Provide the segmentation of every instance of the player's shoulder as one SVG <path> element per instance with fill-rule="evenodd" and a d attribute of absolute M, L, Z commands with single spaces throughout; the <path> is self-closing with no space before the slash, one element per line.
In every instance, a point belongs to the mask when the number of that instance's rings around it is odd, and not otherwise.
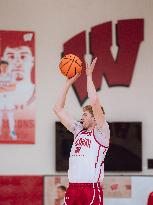
<path fill-rule="evenodd" d="M 83 126 L 81 122 L 79 121 L 74 120 L 68 129 L 69 129 L 69 131 L 76 135 L 76 134 L 82 130 L 83 130 Z"/>
<path fill-rule="evenodd" d="M 109 125 L 107 121 L 105 120 L 102 127 L 95 126 L 94 131 L 94 136 L 96 140 L 98 143 L 99 144 L 104 147 L 107 148 L 109 147 L 110 134 Z"/>
<path fill-rule="evenodd" d="M 105 120 L 107 119 L 104 119 L 104 122 L 102 127 L 100 127 L 97 125 L 96 125 L 94 130 L 95 130 L 97 134 L 104 134 L 108 136 L 110 135 L 109 123 Z"/>
<path fill-rule="evenodd" d="M 104 129 L 105 128 L 109 129 L 109 124 L 106 120 L 105 118 L 104 123 L 102 127 Z"/>
<path fill-rule="evenodd" d="M 100 128 L 97 124 L 95 127 L 95 128 L 100 129 L 109 129 L 109 124 L 105 118 L 104 119 L 103 124 Z"/>

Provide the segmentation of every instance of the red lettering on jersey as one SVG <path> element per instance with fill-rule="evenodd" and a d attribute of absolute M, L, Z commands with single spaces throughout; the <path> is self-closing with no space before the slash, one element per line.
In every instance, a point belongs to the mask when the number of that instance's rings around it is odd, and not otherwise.
<path fill-rule="evenodd" d="M 88 131 L 84 130 L 80 133 L 88 136 L 91 136 L 92 135 L 92 131 Z"/>
<path fill-rule="evenodd" d="M 90 148 L 91 142 L 91 140 L 84 138 L 80 138 L 75 142 L 75 146 L 77 147 L 80 146 L 78 147 L 82 146 L 80 147 L 84 146 Z"/>
<path fill-rule="evenodd" d="M 79 153 L 81 149 L 81 147 L 76 147 L 75 152 L 75 153 Z"/>

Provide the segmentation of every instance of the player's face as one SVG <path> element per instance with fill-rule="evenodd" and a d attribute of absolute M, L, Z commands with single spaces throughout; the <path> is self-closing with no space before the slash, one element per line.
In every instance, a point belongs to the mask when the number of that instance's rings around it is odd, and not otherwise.
<path fill-rule="evenodd" d="M 6 64 L 1 64 L 0 67 L 0 73 L 4 74 L 8 72 L 8 65 Z"/>
<path fill-rule="evenodd" d="M 84 111 L 82 116 L 81 120 L 83 124 L 83 127 L 86 129 L 92 126 L 94 121 L 94 117 L 87 111 Z"/>
<path fill-rule="evenodd" d="M 14 48 L 7 47 L 4 52 L 3 59 L 9 62 L 9 67 L 11 71 L 16 73 L 16 74 L 20 75 L 21 79 L 23 79 L 27 77 L 31 77 L 29 75 L 31 74 L 31 70 L 33 66 L 33 57 L 30 48 L 26 46 L 23 46 Z"/>

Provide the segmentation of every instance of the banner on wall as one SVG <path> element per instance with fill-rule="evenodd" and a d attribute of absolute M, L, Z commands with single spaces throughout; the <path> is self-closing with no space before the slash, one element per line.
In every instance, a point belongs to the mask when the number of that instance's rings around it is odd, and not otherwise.
<path fill-rule="evenodd" d="M 44 190 L 44 197 L 45 205 L 51 205 L 49 204 L 56 205 L 61 205 L 65 202 L 64 201 L 65 192 L 68 187 L 69 182 L 68 181 L 68 177 L 66 176 L 45 176 L 44 185 L 45 183 Z M 131 178 L 129 177 L 117 177 L 111 176 L 113 177 L 106 177 L 105 176 L 103 185 L 101 182 L 101 186 L 103 187 L 104 197 L 107 198 L 131 198 Z"/>
<path fill-rule="evenodd" d="M 149 201 L 153 201 L 153 176 L 132 176 L 134 177 L 128 176 L 105 176 L 104 181 L 104 183 L 100 185 L 103 187 L 104 199 L 104 204 L 107 205 L 131 205 L 131 204 L 135 205 L 139 204 L 140 205 L 148 205 Z M 68 181 L 68 177 L 66 176 L 45 176 L 44 179 L 44 205 L 63 205 L 64 198 L 65 194 L 65 191 L 68 187 L 69 182 Z"/>
<path fill-rule="evenodd" d="M 153 197 L 151 197 L 153 190 L 153 176 L 134 176 L 129 178 L 131 178 L 131 197 L 129 198 L 122 198 L 122 196 L 119 197 L 109 198 L 104 197 L 104 204 L 107 205 L 132 205 L 152 205 L 151 203 L 153 199 Z M 121 177 L 120 178 L 124 179 L 125 176 Z M 115 175 L 114 178 L 116 178 Z"/>
<path fill-rule="evenodd" d="M 0 176 L 0 205 L 42 205 L 43 203 L 43 176 Z"/>
<path fill-rule="evenodd" d="M 65 42 L 63 44 L 63 48 L 62 55 L 64 55 L 72 53 L 80 57 L 83 62 L 85 68 L 84 56 L 85 57 L 90 60 L 95 57 L 98 57 L 93 74 L 93 80 L 97 91 L 98 90 L 102 90 L 103 80 L 105 77 L 106 82 L 109 87 L 119 86 L 130 87 L 134 73 L 135 66 L 140 48 L 140 46 L 144 39 L 144 19 L 138 18 L 140 19 L 124 19 L 118 20 L 115 26 L 115 32 L 114 34 L 112 29 L 113 23 L 112 21 L 102 23 L 94 26 L 90 28 L 90 33 L 83 31 L 73 36 Z M 76 95 L 81 107 L 87 99 L 86 84 L 86 79 L 85 70 L 82 70 L 82 74 L 78 79 L 72 86 Z M 111 50 L 112 46 L 115 46 L 117 49 L 116 57 L 113 56 Z M 116 41 L 113 43 L 113 35 L 115 34 Z"/>
<path fill-rule="evenodd" d="M 108 176 L 110 177 L 105 177 L 104 180 L 103 190 L 106 198 L 131 198 L 131 178 L 129 177 L 122 177 L 118 176 L 120 177 Z"/>
<path fill-rule="evenodd" d="M 66 176 L 45 176 L 44 181 L 44 205 L 63 205 L 64 202 L 65 192 L 68 187 L 69 182 L 68 181 L 68 177 Z"/>
<path fill-rule="evenodd" d="M 35 142 L 35 33 L 30 31 L 0 31 L 0 58 L 1 62 L 4 61 L 4 64 L 1 64 L 0 69 L 0 143 L 30 144 Z M 8 62 L 8 66 L 4 66 L 5 62 Z"/>

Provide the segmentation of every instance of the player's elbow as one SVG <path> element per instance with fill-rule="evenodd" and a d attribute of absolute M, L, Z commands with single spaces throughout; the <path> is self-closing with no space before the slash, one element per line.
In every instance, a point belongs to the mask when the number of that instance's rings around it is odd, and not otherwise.
<path fill-rule="evenodd" d="M 55 105 L 53 108 L 53 112 L 57 115 L 60 113 L 61 109 L 57 106 Z"/>
<path fill-rule="evenodd" d="M 58 110 L 56 106 L 53 107 L 53 111 L 56 115 L 58 111 Z"/>

